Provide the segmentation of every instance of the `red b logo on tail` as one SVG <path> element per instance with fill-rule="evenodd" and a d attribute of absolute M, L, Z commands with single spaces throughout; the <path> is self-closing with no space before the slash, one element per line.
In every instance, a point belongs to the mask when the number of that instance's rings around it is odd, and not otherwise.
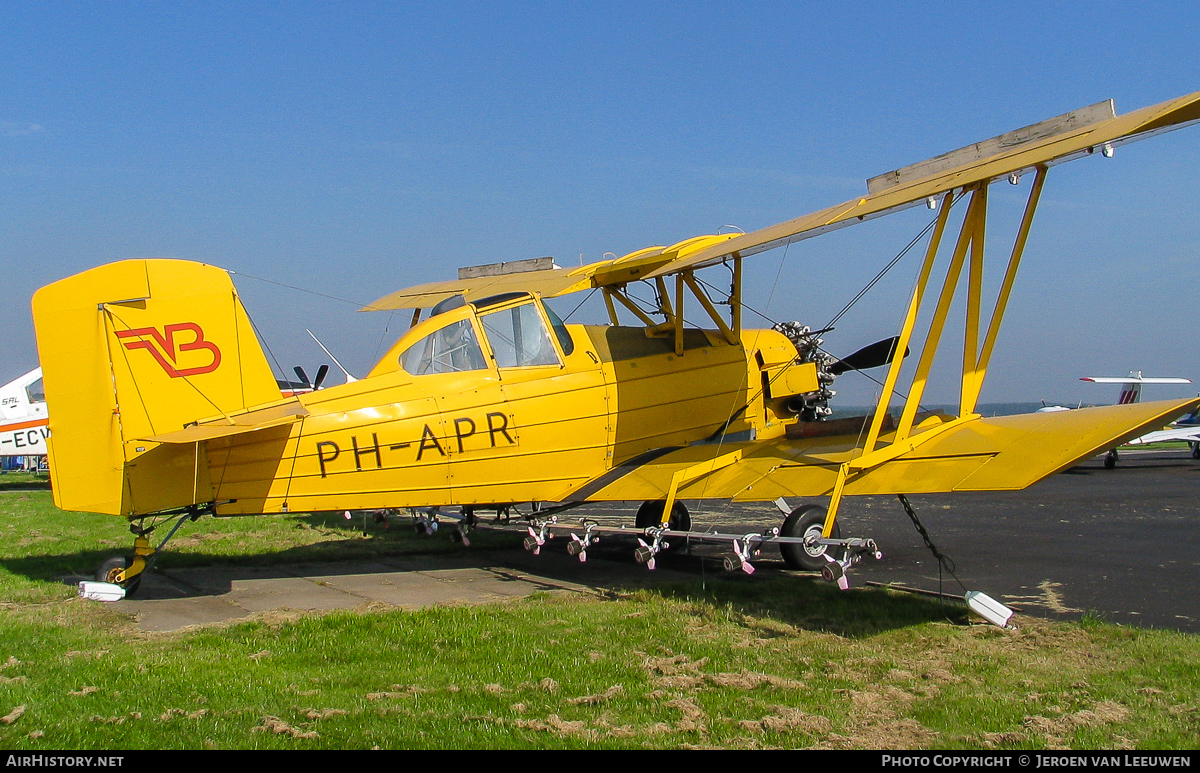
<path fill-rule="evenodd" d="M 114 331 L 119 339 L 137 339 L 125 341 L 124 346 L 130 350 L 146 348 L 170 377 L 175 378 L 209 373 L 215 371 L 221 363 L 221 353 L 216 344 L 205 340 L 202 328 L 197 323 L 186 322 L 165 325 L 161 334 L 157 328 L 151 327 Z M 207 350 L 211 355 L 211 362 L 184 368 L 176 368 L 177 355 L 195 350 Z M 191 341 L 176 343 L 176 333 L 189 332 L 195 336 Z M 194 356 L 186 358 L 189 364 L 196 362 Z M 208 358 L 201 355 L 202 360 Z"/>

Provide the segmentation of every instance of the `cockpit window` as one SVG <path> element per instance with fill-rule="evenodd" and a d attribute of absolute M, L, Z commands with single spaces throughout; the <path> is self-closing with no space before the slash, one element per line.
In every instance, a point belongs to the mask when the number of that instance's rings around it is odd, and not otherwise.
<path fill-rule="evenodd" d="M 470 320 L 464 319 L 446 326 L 415 343 L 400 355 L 400 364 L 405 371 L 413 375 L 438 374 L 485 369 L 487 366 Z"/>
<path fill-rule="evenodd" d="M 40 378 L 25 388 L 30 403 L 41 403 L 45 402 L 45 396 L 43 384 L 43 380 Z"/>
<path fill-rule="evenodd" d="M 430 317 L 433 317 L 463 306 L 467 303 L 461 294 L 457 294 L 443 300 L 436 304 L 431 310 Z"/>
<path fill-rule="evenodd" d="M 530 366 L 559 365 L 559 360 L 542 319 L 533 303 L 527 303 L 518 306 L 481 315 L 485 333 L 494 353 L 497 365 L 502 368 Z"/>
<path fill-rule="evenodd" d="M 572 338 L 564 322 L 553 310 L 548 304 L 544 304 L 545 311 L 551 323 L 552 328 L 559 342 L 561 348 L 564 354 L 569 356 L 573 351 L 574 347 Z"/>

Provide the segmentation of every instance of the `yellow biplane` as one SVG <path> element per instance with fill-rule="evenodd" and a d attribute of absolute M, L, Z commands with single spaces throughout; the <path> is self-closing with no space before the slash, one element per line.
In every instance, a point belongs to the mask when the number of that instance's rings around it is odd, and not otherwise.
<path fill-rule="evenodd" d="M 681 535 L 732 542 L 738 565 L 764 544 L 777 543 L 789 565 L 840 577 L 851 563 L 876 551 L 871 539 L 840 538 L 836 516 L 844 496 L 1019 489 L 1198 407 L 1197 399 L 993 418 L 981 417 L 975 408 L 1049 166 L 1088 155 L 1110 156 L 1115 146 L 1200 119 L 1200 92 L 1123 115 L 1107 101 L 868 180 L 867 196 L 754 232 L 703 236 L 576 268 L 560 268 L 543 259 L 462 270 L 458 279 L 405 289 L 375 301 L 367 310 L 412 310 L 412 324 L 364 379 L 288 397 L 282 395 L 227 271 L 207 264 L 143 258 L 104 265 L 43 287 L 33 298 L 33 312 L 51 419 L 50 455 L 55 503 L 62 509 L 110 513 L 128 519 L 136 536 L 133 559 L 105 562 L 102 580 L 133 588 L 157 549 L 148 540 L 155 527 L 200 516 L 422 507 L 434 514 L 455 511 L 468 527 L 479 513 L 531 502 L 528 543 L 535 550 L 553 528 L 573 530 L 572 552 L 582 557 L 598 526 L 558 524 L 557 513 L 595 501 L 645 501 L 637 517 L 638 559 L 650 564 L 669 539 Z M 756 330 L 743 326 L 742 279 L 746 257 L 917 204 L 938 212 L 898 335 L 841 360 L 822 351 L 818 332 L 791 322 Z M 830 497 L 827 509 L 809 504 L 789 513 L 781 528 L 743 537 L 691 532 L 682 500 L 787 501 L 783 497 Z M 984 319 L 982 294 L 989 185 L 1032 178 L 1029 196 L 989 319 Z M 919 413 L 919 404 L 959 286 L 965 287 L 965 327 L 958 415 Z M 827 420 L 831 382 L 846 370 L 888 365 L 875 413 L 857 420 Z M 587 290 L 603 293 L 610 325 L 564 325 L 543 300 Z M 903 355 L 920 341 L 911 383 L 898 393 Z M 643 308 L 628 291 L 639 282 L 653 289 L 657 308 Z M 939 252 L 948 255 L 940 293 L 929 289 Z M 698 279 L 697 271 L 719 267 L 728 292 Z M 929 326 L 922 340 L 913 333 L 925 302 Z M 946 238 L 952 211 L 963 212 L 956 237 Z M 704 327 L 684 326 L 685 310 L 706 320 Z M 888 408 L 902 394 L 897 415 Z"/>

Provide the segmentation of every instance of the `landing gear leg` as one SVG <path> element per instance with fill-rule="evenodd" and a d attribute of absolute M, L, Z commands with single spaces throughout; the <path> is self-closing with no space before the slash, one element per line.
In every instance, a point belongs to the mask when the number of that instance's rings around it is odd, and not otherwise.
<path fill-rule="evenodd" d="M 191 509 L 181 514 L 168 534 L 156 548 L 150 545 L 149 535 L 154 531 L 155 525 L 147 528 L 131 524 L 131 531 L 136 535 L 132 560 L 122 555 L 109 557 L 101 565 L 95 575 L 97 581 L 122 586 L 126 596 L 133 595 L 139 587 L 143 575 L 153 564 L 157 555 L 163 547 L 186 521 L 198 519 L 203 513 L 210 511 L 199 509 Z"/>

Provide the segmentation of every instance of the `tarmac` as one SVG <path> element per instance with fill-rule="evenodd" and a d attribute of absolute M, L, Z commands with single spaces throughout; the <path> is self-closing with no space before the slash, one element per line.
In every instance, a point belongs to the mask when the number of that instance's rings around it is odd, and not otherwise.
<path fill-rule="evenodd" d="M 894 497 L 857 497 L 846 500 L 840 521 L 843 535 L 875 538 L 884 554 L 882 561 L 867 560 L 851 571 L 851 584 L 898 585 L 961 596 L 967 589 L 980 590 L 1026 614 L 1072 620 L 1088 612 L 1118 623 L 1200 632 L 1200 503 L 1200 465 L 1184 452 L 1123 453 L 1117 470 L 1105 470 L 1099 457 L 1022 491 L 911 497 L 912 503 L 934 546 L 951 560 L 937 561 Z M 436 605 L 497 603 L 538 593 L 603 593 L 666 582 L 693 581 L 720 571 L 721 547 L 700 548 L 661 556 L 653 573 L 632 561 L 632 543 L 592 550 L 586 564 L 566 554 L 563 540 L 552 540 L 537 557 L 521 549 L 481 551 L 464 547 L 461 553 L 261 568 L 170 568 L 169 561 L 145 577 L 137 594 L 114 604 L 134 616 L 143 631 L 167 631 L 236 621 L 267 613 L 302 613 L 373 607 L 416 609 Z M 783 517 L 773 505 L 689 504 L 694 529 L 741 533 L 778 526 Z M 586 513 L 598 520 L 631 523 L 635 503 L 617 504 Z M 791 574 L 770 548 L 754 564 L 763 574 Z"/>

